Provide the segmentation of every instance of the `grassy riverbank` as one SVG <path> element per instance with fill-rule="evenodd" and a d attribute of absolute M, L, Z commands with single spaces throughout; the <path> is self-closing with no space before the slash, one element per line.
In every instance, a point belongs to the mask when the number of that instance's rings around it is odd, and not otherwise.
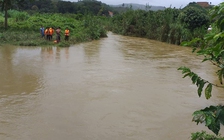
<path fill-rule="evenodd" d="M 4 20 L 3 14 L 1 14 L 0 19 L 0 44 L 9 44 L 25 46 L 43 46 L 48 45 L 67 46 L 81 42 L 89 41 L 98 39 L 102 37 L 106 37 L 105 21 L 107 21 L 107 17 L 87 15 L 63 14 L 42 14 L 36 13 L 38 14 L 30 15 L 25 12 L 21 12 L 13 10 L 9 11 L 8 25 L 8 29 L 6 31 L 3 26 Z M 45 27 L 51 27 L 55 28 L 60 27 L 61 29 L 61 42 L 57 44 L 53 43 L 57 36 L 54 33 L 53 38 L 50 42 L 40 36 L 40 28 L 42 24 Z M 64 31 L 66 27 L 70 29 L 70 34 L 69 41 L 64 41 Z"/>
<path fill-rule="evenodd" d="M 66 47 L 71 45 L 69 44 L 74 44 L 78 43 L 83 42 L 94 40 L 93 38 L 86 33 L 82 33 L 82 31 L 80 34 L 78 33 L 71 35 L 70 34 L 69 41 L 65 41 L 64 39 L 63 30 L 62 32 L 61 39 L 60 43 L 56 43 L 54 42 L 56 39 L 56 34 L 54 34 L 52 40 L 46 40 L 46 38 L 42 38 L 39 32 L 37 31 L 13 31 L 9 30 L 11 31 L 4 31 L 4 32 L 0 34 L 0 45 L 9 44 L 23 46 L 46 46 L 53 45 L 61 47 Z M 106 37 L 106 32 L 104 36 L 101 37 Z"/>
<path fill-rule="evenodd" d="M 0 12 L 0 44 L 9 44 L 27 46 L 39 46 L 50 45 L 67 46 L 81 42 L 89 41 L 98 39 L 102 37 L 106 37 L 107 29 L 115 33 L 123 35 L 141 37 L 160 41 L 180 45 L 184 41 L 189 41 L 195 38 L 202 38 L 207 32 L 207 27 L 210 22 L 208 16 L 208 10 L 196 7 L 194 3 L 182 9 L 175 9 L 168 8 L 162 11 L 158 11 L 130 10 L 113 16 L 112 18 L 101 15 L 100 16 L 85 14 L 74 14 L 66 13 L 68 14 L 54 13 L 39 13 L 29 14 L 23 11 L 9 10 L 8 13 L 8 29 L 4 31 L 4 14 Z M 52 27 L 54 28 L 61 27 L 62 32 L 61 39 L 62 41 L 58 44 L 53 43 L 56 37 L 54 36 L 52 41 L 48 41 L 41 38 L 39 31 L 41 24 L 45 27 Z M 70 31 L 70 38 L 68 42 L 64 42 L 64 31 L 67 26 Z M 189 18 L 189 14 L 192 14 L 193 18 Z"/>

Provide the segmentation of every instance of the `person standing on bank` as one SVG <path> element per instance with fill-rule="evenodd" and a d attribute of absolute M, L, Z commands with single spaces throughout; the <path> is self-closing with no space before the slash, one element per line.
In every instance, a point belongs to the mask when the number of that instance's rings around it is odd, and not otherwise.
<path fill-rule="evenodd" d="M 45 31 L 45 35 L 47 40 L 50 40 L 49 29 L 49 27 L 46 27 Z"/>
<path fill-rule="evenodd" d="M 56 42 L 59 43 L 60 41 L 60 34 L 61 30 L 59 26 L 56 30 Z"/>
<path fill-rule="evenodd" d="M 40 31 L 41 37 L 44 38 L 45 36 L 45 30 L 43 26 L 41 26 Z"/>
<path fill-rule="evenodd" d="M 65 33 L 65 41 L 68 41 L 69 39 L 69 34 L 70 32 L 68 28 L 66 28 Z"/>
<path fill-rule="evenodd" d="M 49 40 L 52 40 L 53 36 L 52 38 L 54 31 L 53 27 L 50 27 L 49 30 Z"/>

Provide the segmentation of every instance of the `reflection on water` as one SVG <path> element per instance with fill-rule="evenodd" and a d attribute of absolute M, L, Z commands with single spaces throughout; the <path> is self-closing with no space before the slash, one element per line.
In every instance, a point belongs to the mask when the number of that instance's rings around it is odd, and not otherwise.
<path fill-rule="evenodd" d="M 42 59 L 44 60 L 47 59 L 48 61 L 52 61 L 56 60 L 60 61 L 61 52 L 61 48 L 57 47 L 42 47 L 41 50 Z M 63 56 L 67 59 L 69 59 L 69 47 L 65 47 L 64 49 L 63 47 L 63 52 L 65 55 Z"/>
<path fill-rule="evenodd" d="M 17 50 L 19 49 L 12 47 L 2 47 L 0 53 L 0 63 L 1 67 L 0 72 L 1 77 L 0 84 L 0 90 L 1 88 L 0 95 L 3 96 L 8 96 L 14 94 L 19 94 L 24 93 L 24 94 L 33 92 L 37 89 L 39 84 L 39 80 L 37 79 L 41 78 L 41 77 L 40 73 L 36 71 L 37 66 L 32 63 L 28 63 L 34 61 L 32 62 L 38 61 L 38 60 L 34 58 L 30 58 L 30 54 L 26 54 L 31 52 L 24 49 Z"/>
<path fill-rule="evenodd" d="M 192 85 L 189 79 L 182 79 L 182 73 L 176 69 L 184 65 L 191 68 L 207 79 L 216 82 L 216 75 L 209 75 L 214 71 L 214 67 L 206 63 L 201 63 L 201 59 L 191 53 L 191 49 L 162 43 L 145 39 L 121 36 L 109 33 L 107 38 L 92 42 L 75 45 L 68 48 L 48 47 L 22 47 L 6 46 L 0 48 L 0 127 L 0 139 L 7 140 L 38 140 L 42 139 L 47 140 L 75 139 L 84 140 L 95 140 L 104 139 L 108 140 L 121 139 L 128 139 L 132 140 L 141 139 L 151 139 L 155 140 L 174 139 L 190 139 L 190 133 L 195 131 L 208 130 L 202 125 L 197 125 L 191 122 L 191 113 L 196 110 L 212 104 L 216 105 L 223 102 L 224 98 L 222 89 L 214 89 L 214 93 L 212 99 L 207 101 L 204 97 L 197 98 L 196 87 Z"/>

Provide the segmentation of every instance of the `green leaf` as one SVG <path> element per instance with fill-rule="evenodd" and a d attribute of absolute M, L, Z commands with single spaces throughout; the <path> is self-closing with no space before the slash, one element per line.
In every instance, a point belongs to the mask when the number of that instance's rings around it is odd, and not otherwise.
<path fill-rule="evenodd" d="M 199 84 L 198 91 L 198 96 L 201 97 L 201 95 L 203 88 L 205 84 L 206 83 L 202 80 L 198 80 Z"/>
<path fill-rule="evenodd" d="M 220 38 L 222 35 L 222 33 L 219 33 L 217 34 L 212 38 L 216 39 Z"/>
<path fill-rule="evenodd" d="M 196 122 L 198 126 L 198 123 L 203 123 L 205 120 L 205 115 L 203 111 L 196 111 L 193 113 L 193 117 L 192 121 Z"/>
<path fill-rule="evenodd" d="M 212 40 L 214 38 L 215 34 L 216 33 L 208 33 L 210 34 L 206 34 L 204 37 L 205 40 Z"/>
<path fill-rule="evenodd" d="M 217 71 L 218 79 L 219 77 L 219 81 L 222 85 L 222 82 L 224 74 L 224 68 L 222 68 L 222 69 Z"/>
<path fill-rule="evenodd" d="M 181 44 L 181 46 L 190 46 L 191 44 L 187 41 L 183 41 Z"/>
<path fill-rule="evenodd" d="M 218 14 L 222 14 L 224 7 L 221 6 L 218 10 L 217 14 L 220 15 Z"/>
<path fill-rule="evenodd" d="M 195 46 L 192 50 L 192 53 L 194 53 L 197 49 Z"/>
<path fill-rule="evenodd" d="M 212 59 L 210 58 L 204 58 L 202 62 L 204 62 Z"/>
<path fill-rule="evenodd" d="M 191 79 L 193 84 L 195 84 L 198 78 L 198 75 L 194 74 Z"/>
<path fill-rule="evenodd" d="M 217 74 L 218 74 L 219 81 L 222 85 L 222 74 L 221 70 L 218 70 Z"/>
<path fill-rule="evenodd" d="M 184 78 L 188 76 L 191 77 L 191 73 L 189 73 L 185 74 L 182 78 Z"/>
<path fill-rule="evenodd" d="M 192 45 L 198 42 L 202 41 L 202 39 L 200 38 L 194 38 L 194 39 L 189 42 L 190 41 L 184 41 L 180 44 L 183 46 L 194 46 Z"/>
<path fill-rule="evenodd" d="M 191 72 L 189 68 L 185 67 L 181 67 L 179 68 L 178 69 L 178 70 L 182 70 L 182 74 L 188 73 Z"/>
<path fill-rule="evenodd" d="M 200 55 L 204 55 L 205 54 L 207 50 L 200 50 L 196 52 L 198 53 L 196 54 Z"/>
<path fill-rule="evenodd" d="M 209 106 L 211 107 L 206 107 L 206 108 L 199 111 L 195 111 L 195 114 L 194 115 L 198 117 L 194 119 L 197 120 L 194 122 L 201 122 L 199 121 L 200 119 L 199 115 L 200 115 L 204 114 L 205 118 L 205 126 L 206 126 L 213 132 L 214 132 L 217 136 L 220 130 L 220 120 L 218 116 L 221 115 L 220 117 L 224 118 L 222 115 L 223 115 L 220 109 L 223 109 L 224 108 L 223 106 L 219 107 L 221 106 L 216 107 L 218 106 Z"/>
<path fill-rule="evenodd" d="M 206 126 L 207 126 L 211 125 L 214 120 L 215 122 L 215 118 L 213 116 L 209 115 L 210 116 L 206 116 L 205 123 L 206 121 Z"/>
<path fill-rule="evenodd" d="M 218 25 L 222 24 L 220 23 L 223 22 L 224 18 L 224 16 L 221 15 L 217 21 L 217 25 Z"/>
<path fill-rule="evenodd" d="M 203 114 L 203 111 L 200 110 L 198 111 L 199 110 L 195 111 L 192 115 L 194 116 L 199 114 Z"/>
<path fill-rule="evenodd" d="M 218 135 L 218 134 L 220 130 L 220 125 L 219 121 L 212 120 L 211 124 L 208 126 L 209 129 L 217 135 Z"/>
<path fill-rule="evenodd" d="M 209 83 L 206 88 L 205 91 L 205 95 L 206 99 L 209 99 L 211 97 L 212 85 L 213 84 Z"/>
<path fill-rule="evenodd" d="M 201 110 L 201 111 L 206 112 L 215 112 L 217 109 L 217 107 L 212 105 L 208 107 L 206 107 L 206 108 Z"/>
<path fill-rule="evenodd" d="M 217 117 L 222 125 L 224 125 L 224 106 L 220 106 L 217 112 Z"/>

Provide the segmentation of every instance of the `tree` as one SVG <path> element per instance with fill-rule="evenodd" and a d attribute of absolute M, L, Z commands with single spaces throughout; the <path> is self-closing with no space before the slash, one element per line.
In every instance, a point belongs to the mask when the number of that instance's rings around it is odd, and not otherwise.
<path fill-rule="evenodd" d="M 4 11 L 5 22 L 4 20 L 5 25 L 4 23 L 5 29 L 9 28 L 8 27 L 8 10 L 10 9 L 15 5 L 20 5 L 21 6 L 24 0 L 0 0 L 0 3 L 2 11 Z"/>
<path fill-rule="evenodd" d="M 196 38 L 190 42 L 185 42 L 184 46 L 185 45 L 187 46 L 191 46 L 194 44 L 199 44 L 199 48 L 194 48 L 193 51 L 197 53 L 199 55 L 203 55 L 204 57 L 203 61 L 201 62 L 210 61 L 213 65 L 217 66 L 218 70 L 216 71 L 217 77 L 218 78 L 220 83 L 219 85 L 209 82 L 190 70 L 189 68 L 185 67 L 181 67 L 177 70 L 181 70 L 184 75 L 184 77 L 190 77 L 192 81 L 192 83 L 196 85 L 198 87 L 198 91 L 197 92 L 199 97 L 201 97 L 203 90 L 206 98 L 207 99 L 211 98 L 212 94 L 212 89 L 215 87 L 224 88 L 223 82 L 224 74 L 224 3 L 219 4 L 221 5 L 216 6 L 211 10 L 210 14 L 211 20 L 215 21 L 213 24 L 213 30 L 207 34 L 205 35 L 203 39 L 199 38 Z M 219 134 L 220 129 L 220 125 L 224 125 L 224 106 L 222 105 L 218 105 L 216 106 L 211 106 L 194 112 L 193 115 L 193 122 L 194 120 L 197 124 L 200 123 L 205 123 L 205 124 L 208 128 L 209 129 L 217 135 Z"/>
<path fill-rule="evenodd" d="M 75 13 L 75 8 L 73 7 L 75 7 L 74 3 L 73 3 L 69 1 L 59 1 L 57 4 L 58 12 L 61 13 Z"/>
<path fill-rule="evenodd" d="M 39 8 L 35 5 L 34 5 L 30 8 L 33 10 L 37 11 Z"/>
<path fill-rule="evenodd" d="M 7 11 L 9 10 L 12 5 L 11 0 L 1 0 L 0 3 L 2 7 L 2 11 L 4 11 L 5 23 L 4 21 L 5 24 L 4 25 L 6 30 L 8 26 L 8 24 L 7 20 L 8 22 L 7 18 L 8 20 L 8 15 Z"/>
<path fill-rule="evenodd" d="M 196 6 L 191 4 L 187 6 L 183 9 L 183 10 L 179 16 L 179 18 L 182 24 L 184 24 L 186 28 L 190 29 L 192 31 L 195 29 L 204 25 L 207 26 L 209 23 L 209 17 L 207 15 L 207 11 L 201 7 L 197 5 Z"/>

